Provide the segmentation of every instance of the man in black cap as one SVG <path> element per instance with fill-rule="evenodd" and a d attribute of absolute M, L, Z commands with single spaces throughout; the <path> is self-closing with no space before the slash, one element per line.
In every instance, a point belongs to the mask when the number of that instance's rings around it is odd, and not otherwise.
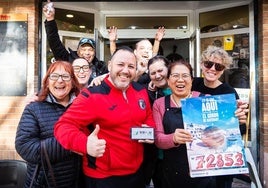
<path fill-rule="evenodd" d="M 45 26 L 48 42 L 51 49 L 56 60 L 63 60 L 68 61 L 72 63 L 76 58 L 81 57 L 85 58 L 89 63 L 89 64 L 93 63 L 91 78 L 89 82 L 94 78 L 97 76 L 101 75 L 108 72 L 108 70 L 105 62 L 98 60 L 96 56 L 96 50 L 95 41 L 91 39 L 87 38 L 82 38 L 79 42 L 78 47 L 76 52 L 69 48 L 67 51 L 59 37 L 57 25 L 55 19 L 55 10 L 51 1 L 50 3 L 46 4 L 43 9 L 43 12 L 46 18 L 45 22 Z"/>

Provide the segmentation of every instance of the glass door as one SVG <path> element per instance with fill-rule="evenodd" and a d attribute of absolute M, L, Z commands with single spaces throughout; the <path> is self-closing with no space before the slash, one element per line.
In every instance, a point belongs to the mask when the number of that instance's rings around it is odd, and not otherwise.
<path fill-rule="evenodd" d="M 200 65 L 200 29 L 196 29 L 195 32 L 194 31 L 189 39 L 189 49 L 190 59 L 190 63 L 192 66 L 194 71 L 194 75 L 195 77 L 199 77 L 201 76 Z"/>

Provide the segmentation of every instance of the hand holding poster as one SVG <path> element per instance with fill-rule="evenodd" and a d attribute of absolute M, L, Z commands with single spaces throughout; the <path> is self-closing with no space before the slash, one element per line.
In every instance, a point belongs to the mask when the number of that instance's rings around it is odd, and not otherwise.
<path fill-rule="evenodd" d="M 182 107 L 182 112 L 184 124 L 184 128 L 188 130 L 192 134 L 194 139 L 192 143 L 186 143 L 189 164 L 190 176 L 196 177 L 212 176 L 234 174 L 243 174 L 248 173 L 248 171 L 242 139 L 239 128 L 239 122 L 236 116 L 235 118 L 236 103 L 235 94 L 226 94 L 224 95 L 207 96 L 194 98 L 188 98 L 181 101 Z"/>

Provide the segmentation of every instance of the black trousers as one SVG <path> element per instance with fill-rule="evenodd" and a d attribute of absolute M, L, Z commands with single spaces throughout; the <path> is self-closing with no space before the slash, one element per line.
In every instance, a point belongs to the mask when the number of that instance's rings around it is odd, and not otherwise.
<path fill-rule="evenodd" d="M 136 173 L 128 175 L 122 176 L 113 176 L 105 178 L 93 178 L 86 176 L 85 175 L 85 180 L 86 188 L 145 188 L 144 177 L 143 171 L 141 169 L 136 172 Z"/>

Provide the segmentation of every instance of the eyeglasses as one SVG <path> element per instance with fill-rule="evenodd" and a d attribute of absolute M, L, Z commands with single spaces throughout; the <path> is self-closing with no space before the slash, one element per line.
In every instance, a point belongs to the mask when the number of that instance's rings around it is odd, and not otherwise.
<path fill-rule="evenodd" d="M 70 81 L 72 76 L 71 76 L 68 74 L 62 74 L 62 75 L 55 73 L 53 73 L 49 75 L 49 78 L 54 81 L 56 81 L 60 78 L 58 77 L 61 77 L 63 81 Z"/>
<path fill-rule="evenodd" d="M 82 66 L 73 66 L 74 73 L 75 72 L 80 72 L 81 68 L 84 72 L 88 72 L 89 70 L 92 66 L 88 65 L 84 65 Z"/>
<path fill-rule="evenodd" d="M 225 69 L 225 66 L 219 63 L 211 62 L 213 61 L 204 61 L 204 66 L 209 69 L 213 67 L 214 63 L 215 65 L 215 70 L 217 71 L 221 71 Z"/>
<path fill-rule="evenodd" d="M 172 78 L 174 80 L 179 80 L 181 77 L 183 80 L 187 80 L 192 77 L 191 76 L 191 75 L 187 73 L 180 74 L 176 73 L 172 73 L 171 75 L 170 73 L 170 78 Z"/>

